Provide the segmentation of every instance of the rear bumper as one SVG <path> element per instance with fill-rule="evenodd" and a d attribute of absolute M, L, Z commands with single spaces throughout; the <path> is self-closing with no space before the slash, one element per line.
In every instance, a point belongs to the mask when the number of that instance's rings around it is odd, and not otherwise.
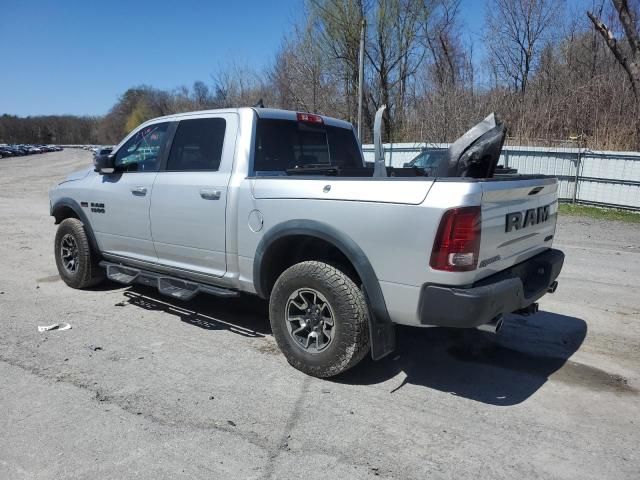
<path fill-rule="evenodd" d="M 560 273 L 565 256 L 560 250 L 550 249 L 508 269 L 481 280 L 469 288 L 461 288 L 427 284 L 422 287 L 418 311 L 421 324 L 448 327 L 466 328 L 478 326 L 489 322 L 497 316 L 527 307 L 544 295 Z"/>

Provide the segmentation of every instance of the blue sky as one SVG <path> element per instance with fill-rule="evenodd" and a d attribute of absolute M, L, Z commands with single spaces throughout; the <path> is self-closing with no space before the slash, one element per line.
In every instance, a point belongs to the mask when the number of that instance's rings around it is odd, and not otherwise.
<path fill-rule="evenodd" d="M 192 84 L 197 79 L 211 85 L 211 75 L 219 68 L 232 61 L 260 68 L 271 61 L 285 34 L 289 30 L 302 5 L 302 0 L 213 0 L 203 1 L 133 0 L 86 1 L 72 0 L 0 0 L 0 112 L 20 115 L 55 114 L 104 115 L 123 92 L 131 86 L 146 84 L 165 89 Z M 484 10 L 484 1 L 463 0 L 462 18 L 469 27 L 468 34 L 473 42 L 480 33 Z M 478 44 L 474 49 L 478 57 L 483 54 Z"/>
<path fill-rule="evenodd" d="M 242 63 L 263 65 L 272 59 L 301 2 L 297 0 L 257 1 L 128 0 L 87 1 L 67 0 L 0 0 L 0 112 L 22 115 L 45 114 L 104 114 L 127 88 L 144 83 L 169 89 L 182 85 L 191 85 L 197 79 L 211 84 L 211 74 L 220 66 L 234 59 Z"/>

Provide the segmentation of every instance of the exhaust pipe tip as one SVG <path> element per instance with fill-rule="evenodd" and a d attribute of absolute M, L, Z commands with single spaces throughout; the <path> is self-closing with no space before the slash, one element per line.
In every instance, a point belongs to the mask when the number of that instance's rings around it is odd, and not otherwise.
<path fill-rule="evenodd" d="M 556 290 L 558 286 L 558 282 L 556 281 L 554 281 L 549 287 L 547 291 L 549 293 L 554 293 Z"/>
<path fill-rule="evenodd" d="M 487 323 L 475 327 L 479 330 L 490 333 L 497 334 L 501 329 L 504 323 L 502 314 Z"/>
<path fill-rule="evenodd" d="M 512 313 L 524 316 L 532 315 L 538 312 L 539 308 L 539 304 L 536 302 L 531 304 L 524 308 L 515 311 Z"/>

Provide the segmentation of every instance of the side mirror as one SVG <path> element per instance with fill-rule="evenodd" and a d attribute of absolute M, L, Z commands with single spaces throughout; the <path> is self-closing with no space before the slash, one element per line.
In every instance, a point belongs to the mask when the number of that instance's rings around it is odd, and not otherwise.
<path fill-rule="evenodd" d="M 115 154 L 108 154 L 104 155 L 100 155 L 95 158 L 94 163 L 95 167 L 95 171 L 101 174 L 109 174 L 115 172 Z"/>

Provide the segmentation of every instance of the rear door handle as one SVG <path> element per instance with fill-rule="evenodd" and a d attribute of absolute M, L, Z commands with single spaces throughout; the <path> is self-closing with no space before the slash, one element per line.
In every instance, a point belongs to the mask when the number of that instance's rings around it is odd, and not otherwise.
<path fill-rule="evenodd" d="M 219 200 L 221 197 L 221 191 L 219 190 L 203 189 L 201 191 L 200 189 L 200 194 L 201 198 L 208 200 Z"/>
<path fill-rule="evenodd" d="M 147 188 L 141 186 L 131 187 L 131 191 L 133 195 L 141 196 L 145 196 L 147 192 Z"/>

